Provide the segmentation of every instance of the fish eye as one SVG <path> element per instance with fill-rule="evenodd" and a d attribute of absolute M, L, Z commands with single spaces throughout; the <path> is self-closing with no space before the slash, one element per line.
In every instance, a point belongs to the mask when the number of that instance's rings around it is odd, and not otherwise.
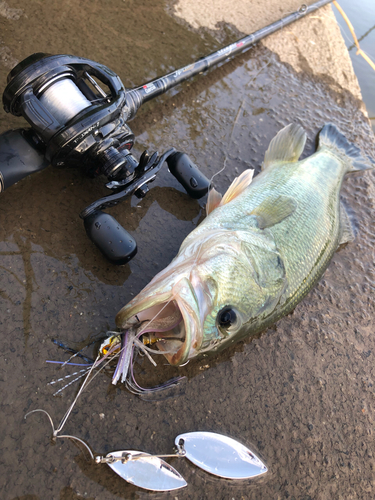
<path fill-rule="evenodd" d="M 240 328 L 242 326 L 242 322 L 240 314 L 231 306 L 226 306 L 220 310 L 217 315 L 216 320 L 216 325 L 219 331 L 225 336 L 236 333 Z"/>
<path fill-rule="evenodd" d="M 235 312 L 232 308 L 228 307 L 226 307 L 219 311 L 217 318 L 218 325 L 226 329 L 229 329 L 232 325 L 236 323 L 236 321 L 237 317 Z"/>

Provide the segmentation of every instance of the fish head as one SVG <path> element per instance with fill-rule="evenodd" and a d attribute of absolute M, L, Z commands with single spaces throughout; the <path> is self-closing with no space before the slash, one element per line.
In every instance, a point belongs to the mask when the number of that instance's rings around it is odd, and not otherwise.
<path fill-rule="evenodd" d="M 169 266 L 162 271 L 127 305 L 116 315 L 116 326 L 123 330 L 131 328 L 136 329 L 138 336 L 157 347 L 172 365 L 182 365 L 188 360 L 202 353 L 219 350 L 243 337 L 264 314 L 268 314 L 276 302 L 284 285 L 285 270 L 277 251 L 255 234 L 250 238 L 241 231 L 225 231 L 221 230 L 182 245 L 179 253 Z"/>

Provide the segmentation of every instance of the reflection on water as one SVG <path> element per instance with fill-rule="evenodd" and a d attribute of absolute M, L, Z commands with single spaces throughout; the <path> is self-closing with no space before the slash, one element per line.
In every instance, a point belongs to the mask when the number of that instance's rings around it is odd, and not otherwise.
<path fill-rule="evenodd" d="M 29 491 L 29 498 L 142 498 L 217 499 L 323 498 L 371 498 L 373 476 L 374 420 L 374 364 L 375 340 L 373 334 L 375 276 L 373 268 L 374 224 L 373 173 L 346 179 L 342 195 L 358 225 L 358 239 L 336 255 L 322 281 L 290 315 L 255 341 L 242 343 L 216 357 L 191 363 L 180 371 L 189 378 L 179 389 L 151 402 L 136 398 L 120 387 L 113 387 L 107 374 L 99 375 L 80 399 L 64 430 L 86 440 L 99 455 L 118 449 L 137 449 L 152 453 L 170 453 L 176 435 L 186 431 L 207 430 L 229 435 L 252 447 L 271 471 L 258 482 L 231 482 L 208 477 L 186 461 L 173 463 L 190 484 L 185 490 L 164 495 L 145 492 L 125 483 L 107 467 L 88 464 L 82 452 L 67 440 L 51 446 L 46 415 L 34 414 L 24 421 L 23 414 L 38 407 L 47 410 L 58 422 L 75 396 L 73 385 L 55 399 L 49 382 L 75 369 L 59 371 L 44 361 L 67 358 L 50 340 L 54 336 L 72 344 L 113 328 L 116 312 L 174 257 L 185 235 L 199 223 L 204 203 L 189 199 L 175 179 L 164 168 L 145 200 L 130 200 L 109 211 L 138 240 L 138 253 L 128 266 L 116 267 L 105 261 L 86 236 L 78 212 L 105 192 L 100 179 L 87 180 L 78 171 L 47 169 L 2 193 L 0 201 L 0 286 L 2 345 L 0 369 L 3 452 L 2 498 L 17 499 Z M 215 187 L 223 193 L 235 176 L 249 166 L 259 170 L 267 146 L 278 130 L 292 120 L 304 126 L 309 138 L 304 155 L 310 155 L 315 148 L 316 133 L 326 121 L 334 121 L 365 153 L 375 156 L 371 130 L 349 93 L 337 94 L 317 78 L 295 73 L 270 52 L 259 46 L 250 53 L 183 86 L 180 93 L 158 99 L 142 109 L 131 125 L 138 138 L 137 153 L 146 148 L 161 151 L 173 146 L 187 152 L 209 178 L 225 165 L 227 169 L 215 178 Z M 106 35 L 119 36 L 125 13 L 123 3 L 116 2 L 119 14 L 98 3 L 84 2 L 76 12 L 77 19 L 87 18 L 87 11 L 93 8 L 97 24 L 89 19 L 80 33 L 65 4 L 50 3 L 51 12 L 72 37 L 68 51 L 56 25 L 50 23 L 50 52 L 78 52 L 107 64 L 121 74 L 125 73 L 128 33 L 112 49 Z M 200 36 L 179 26 L 153 4 L 139 6 L 138 15 L 147 9 L 177 34 L 182 30 L 183 37 L 171 50 L 180 54 L 176 60 L 161 49 L 170 45 L 159 31 L 150 65 L 156 68 L 178 66 L 190 46 L 192 56 L 215 49 L 214 41 L 208 50 Z M 159 360 L 156 369 L 145 360 L 137 368 L 143 384 L 165 380 L 177 372 Z M 146 60 L 146 41 L 134 29 L 129 69 Z M 23 25 L 32 33 L 29 23 L 38 21 L 29 9 Z M 153 73 L 138 68 L 137 83 Z M 89 44 L 90 29 L 97 34 L 98 45 Z M 2 132 L 9 126 L 2 113 Z M 41 30 L 38 34 L 44 44 L 47 35 Z M 155 25 L 148 19 L 150 31 Z M 29 43 L 35 49 L 37 39 Z"/>

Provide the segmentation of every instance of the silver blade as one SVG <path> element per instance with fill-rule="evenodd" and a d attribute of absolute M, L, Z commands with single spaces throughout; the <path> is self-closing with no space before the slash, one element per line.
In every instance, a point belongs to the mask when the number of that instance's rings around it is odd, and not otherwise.
<path fill-rule="evenodd" d="M 251 451 L 246 447 L 234 439 L 219 434 L 208 432 L 192 432 L 179 435 L 175 440 L 175 446 L 180 447 L 181 440 L 183 440 L 183 447 L 186 452 L 186 457 L 197 466 L 210 473 L 224 478 L 233 479 L 244 479 L 253 478 L 267 472 L 267 468 L 263 462 Z"/>
<path fill-rule="evenodd" d="M 117 451 L 109 453 L 106 457 L 122 457 L 129 453 L 130 457 L 124 464 L 120 461 L 108 464 L 116 473 L 128 482 L 139 487 L 149 490 L 156 491 L 167 491 L 174 490 L 187 486 L 186 482 L 179 472 L 163 460 L 159 458 L 142 452 L 130 450 L 124 451 Z M 132 459 L 133 456 L 135 458 L 141 454 L 142 458 Z"/>

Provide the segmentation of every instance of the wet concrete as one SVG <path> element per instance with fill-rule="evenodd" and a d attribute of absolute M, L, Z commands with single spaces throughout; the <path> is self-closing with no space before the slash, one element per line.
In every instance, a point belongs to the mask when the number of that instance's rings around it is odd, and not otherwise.
<path fill-rule="evenodd" d="M 176 435 L 191 430 L 208 430 L 227 434 L 251 446 L 265 461 L 270 472 L 259 481 L 234 482 L 216 479 L 184 461 L 171 460 L 190 485 L 182 491 L 162 494 L 148 493 L 125 483 L 107 467 L 88 463 L 84 454 L 67 440 L 50 445 L 51 428 L 43 414 L 23 418 L 26 412 L 40 407 L 50 412 L 56 426 L 75 395 L 76 384 L 65 390 L 62 397 L 51 396 L 60 385 L 47 385 L 51 380 L 75 371 L 73 367 L 60 372 L 44 360 L 67 358 L 51 341 L 54 336 L 74 345 L 113 328 L 116 312 L 174 257 L 182 240 L 202 219 L 204 203 L 191 200 L 165 168 L 144 200 L 130 200 L 109 211 L 138 239 L 138 255 L 126 266 L 119 268 L 107 263 L 87 239 L 78 213 L 82 208 L 105 193 L 102 179 L 87 180 L 79 171 L 48 169 L 19 183 L 0 195 L 0 326 L 2 334 L 1 375 L 1 498 L 15 500 L 100 498 L 241 499 L 366 499 L 374 497 L 374 341 L 373 330 L 375 277 L 374 270 L 374 173 L 347 177 L 342 195 L 356 229 L 356 241 L 335 255 L 322 280 L 294 312 L 256 340 L 244 342 L 214 358 L 192 363 L 179 371 L 160 364 L 156 370 L 146 362 L 137 367 L 140 380 L 151 385 L 181 372 L 188 379 L 176 389 L 150 402 L 139 399 L 120 388 L 113 387 L 107 374 L 99 374 L 81 398 L 63 431 L 85 439 L 100 455 L 115 449 L 138 449 L 153 453 L 170 452 Z M 313 153 L 317 132 L 325 122 L 332 121 L 367 154 L 375 156 L 374 137 L 357 98 L 330 79 L 294 68 L 262 44 L 244 55 L 142 108 L 131 126 L 137 137 L 137 154 L 145 148 L 162 151 L 172 145 L 188 152 L 208 177 L 226 165 L 226 170 L 216 178 L 215 187 L 223 193 L 235 175 L 252 166 L 257 171 L 270 140 L 281 127 L 293 121 L 304 126 L 309 136 L 304 156 Z M 214 32 L 193 29 L 173 17 L 162 1 L 134 2 L 71 2 L 14 2 L 0 2 L 1 43 L 0 85 L 2 89 L 11 64 L 36 51 L 75 53 L 105 63 L 119 74 L 127 86 L 136 85 L 209 52 L 238 36 L 234 28 L 221 28 L 217 39 Z M 0 132 L 21 126 L 22 120 L 0 112 Z"/>

